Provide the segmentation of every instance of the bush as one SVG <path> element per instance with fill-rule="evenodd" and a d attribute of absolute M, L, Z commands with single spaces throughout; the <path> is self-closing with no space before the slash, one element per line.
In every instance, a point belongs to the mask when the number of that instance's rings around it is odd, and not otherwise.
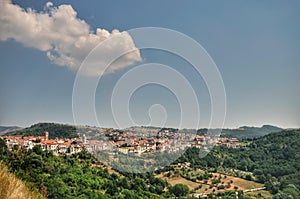
<path fill-rule="evenodd" d="M 185 196 L 189 193 L 189 189 L 187 185 L 181 184 L 178 184 L 174 185 L 172 188 L 172 185 L 169 189 L 170 193 L 174 194 L 177 197 Z"/>
<path fill-rule="evenodd" d="M 221 185 L 217 187 L 218 191 L 220 189 L 224 189 L 226 187 L 223 185 Z"/>
<path fill-rule="evenodd" d="M 197 176 L 197 179 L 201 181 L 202 179 L 203 181 L 203 177 L 204 176 L 201 175 Z"/>
<path fill-rule="evenodd" d="M 245 179 L 251 181 L 252 180 L 252 176 L 249 174 L 245 176 Z"/>

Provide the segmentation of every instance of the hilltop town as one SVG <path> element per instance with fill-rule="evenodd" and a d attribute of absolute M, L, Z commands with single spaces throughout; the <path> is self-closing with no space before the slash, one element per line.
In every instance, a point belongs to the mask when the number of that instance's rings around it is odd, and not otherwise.
<path fill-rule="evenodd" d="M 34 146 L 40 146 L 42 150 L 47 150 L 52 151 L 56 154 L 71 154 L 80 152 L 84 146 L 82 142 L 81 138 L 63 139 L 58 139 L 50 140 L 49 137 L 49 133 L 46 131 L 44 136 L 15 136 L 5 135 L 0 137 L 5 141 L 5 142 L 7 146 L 10 150 L 15 149 L 33 149 Z"/>
<path fill-rule="evenodd" d="M 18 135 L 7 135 L 1 136 L 10 150 L 15 149 L 33 149 L 34 146 L 40 146 L 42 150 L 47 150 L 52 151 L 56 154 L 71 154 L 80 152 L 84 148 L 91 153 L 95 153 L 98 151 L 109 151 L 114 153 L 131 154 L 141 155 L 142 154 L 154 152 L 176 152 L 191 147 L 199 148 L 208 144 L 214 144 L 220 146 L 220 145 L 233 148 L 241 147 L 244 144 L 236 138 L 218 137 L 216 138 L 204 135 L 196 135 L 192 133 L 182 132 L 176 129 L 167 128 L 157 131 L 145 128 L 142 131 L 139 127 L 140 132 L 127 130 L 123 131 L 112 129 L 107 129 L 101 128 L 102 132 L 94 133 L 88 132 L 77 137 L 71 138 L 61 138 L 49 139 L 49 132 L 45 131 L 43 135 L 34 136 Z"/>

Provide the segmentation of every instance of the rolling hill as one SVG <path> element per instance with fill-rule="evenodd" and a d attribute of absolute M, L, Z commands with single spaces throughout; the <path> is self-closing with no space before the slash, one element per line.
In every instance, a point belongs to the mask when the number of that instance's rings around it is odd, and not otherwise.
<path fill-rule="evenodd" d="M 49 132 L 49 139 L 62 138 L 71 138 L 78 137 L 77 131 L 75 126 L 63 124 L 51 123 L 40 123 L 30 126 L 30 127 L 15 131 L 10 132 L 5 135 L 11 135 L 30 136 L 39 136 L 44 135 L 44 132 L 47 131 Z"/>

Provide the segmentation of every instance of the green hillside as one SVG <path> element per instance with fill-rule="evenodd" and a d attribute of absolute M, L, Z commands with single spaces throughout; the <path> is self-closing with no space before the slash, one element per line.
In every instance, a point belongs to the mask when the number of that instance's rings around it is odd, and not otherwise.
<path fill-rule="evenodd" d="M 0 198 L 3 199 L 18 199 L 22 198 L 31 199 L 43 199 L 42 195 L 41 195 L 36 191 L 29 190 L 26 186 L 24 182 L 23 182 L 19 179 L 13 174 L 9 172 L 6 166 L 0 161 Z"/>
<path fill-rule="evenodd" d="M 143 175 L 135 174 L 129 174 L 123 173 L 122 175 L 116 172 L 112 174 L 89 153 L 85 150 L 77 154 L 69 155 L 56 156 L 50 151 L 42 151 L 40 147 L 35 147 L 31 150 L 9 151 L 1 138 L 0 141 L 0 158 L 16 176 L 24 181 L 31 190 L 38 190 L 44 196 L 53 199 L 72 198 L 85 199 L 92 198 L 107 199 L 111 198 L 130 199 L 144 199 L 175 198 L 167 189 L 168 183 L 165 181 L 154 177 L 153 173 L 147 173 Z M 176 191 L 176 187 L 172 189 Z"/>
<path fill-rule="evenodd" d="M 211 168 L 215 170 L 230 170 L 235 169 L 241 171 L 247 172 L 250 174 L 244 177 L 251 179 L 251 174 L 253 175 L 255 180 L 262 183 L 274 194 L 281 194 L 288 189 L 293 189 L 297 193 L 295 198 L 300 197 L 299 193 L 300 187 L 300 129 L 296 130 L 286 130 L 279 132 L 270 134 L 256 139 L 247 146 L 240 148 L 215 147 L 207 156 L 202 159 L 199 158 L 199 149 L 193 148 L 188 149 L 184 155 L 176 161 L 179 162 L 191 162 L 192 167 L 207 169 Z"/>
<path fill-rule="evenodd" d="M 27 128 L 11 132 L 10 132 L 5 135 L 12 135 L 31 136 L 37 136 L 44 135 L 44 132 L 47 131 L 49 132 L 49 139 L 62 138 L 71 138 L 78 137 L 77 130 L 76 132 L 76 127 L 70 125 L 51 123 L 37 123 L 39 124 L 35 124 Z"/>

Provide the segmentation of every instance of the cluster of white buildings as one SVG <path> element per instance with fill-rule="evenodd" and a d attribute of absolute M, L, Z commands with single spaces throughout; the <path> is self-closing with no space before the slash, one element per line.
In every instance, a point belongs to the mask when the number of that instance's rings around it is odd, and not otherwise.
<path fill-rule="evenodd" d="M 42 150 L 47 150 L 52 151 L 56 154 L 71 154 L 80 152 L 84 148 L 90 152 L 95 153 L 98 151 L 110 151 L 115 153 L 132 154 L 140 155 L 144 153 L 158 152 L 177 152 L 185 149 L 189 147 L 197 147 L 199 148 L 208 144 L 212 144 L 221 145 L 229 147 L 239 147 L 240 143 L 237 138 L 220 138 L 212 139 L 209 137 L 202 135 L 196 135 L 171 131 L 167 129 L 159 132 L 160 133 L 150 133 L 144 132 L 140 134 L 131 132 L 116 132 L 112 129 L 107 129 L 107 132 L 102 134 L 102 138 L 94 139 L 90 136 L 88 140 L 84 134 L 81 138 L 76 138 L 66 139 L 68 138 L 50 140 L 48 131 L 44 136 L 3 136 L 1 137 L 5 142 L 9 149 L 17 148 L 18 149 L 31 149 L 35 146 L 40 146 Z"/>
<path fill-rule="evenodd" d="M 61 139 L 49 140 L 49 133 L 47 132 L 46 131 L 44 136 L 1 136 L 1 137 L 5 142 L 7 146 L 10 150 L 14 149 L 33 149 L 34 146 L 40 146 L 42 150 L 47 150 L 52 151 L 56 154 L 71 154 L 80 152 L 83 148 L 84 144 L 80 138 L 65 139 Z"/>
<path fill-rule="evenodd" d="M 177 152 L 192 146 L 196 144 L 193 142 L 195 135 L 175 132 L 166 129 L 158 133 L 148 132 L 143 132 L 139 133 L 135 132 L 122 132 L 122 133 L 111 130 L 109 130 L 106 134 L 107 137 L 103 137 L 102 140 L 94 140 L 90 136 L 85 146 L 89 152 L 95 152 L 99 150 L 103 150 L 110 151 L 116 153 L 131 154 L 135 154 L 140 155 L 144 153 L 158 152 L 165 152 L 163 151 L 172 152 Z M 201 144 L 200 141 L 196 143 Z M 106 138 L 109 137 L 109 139 Z"/>

